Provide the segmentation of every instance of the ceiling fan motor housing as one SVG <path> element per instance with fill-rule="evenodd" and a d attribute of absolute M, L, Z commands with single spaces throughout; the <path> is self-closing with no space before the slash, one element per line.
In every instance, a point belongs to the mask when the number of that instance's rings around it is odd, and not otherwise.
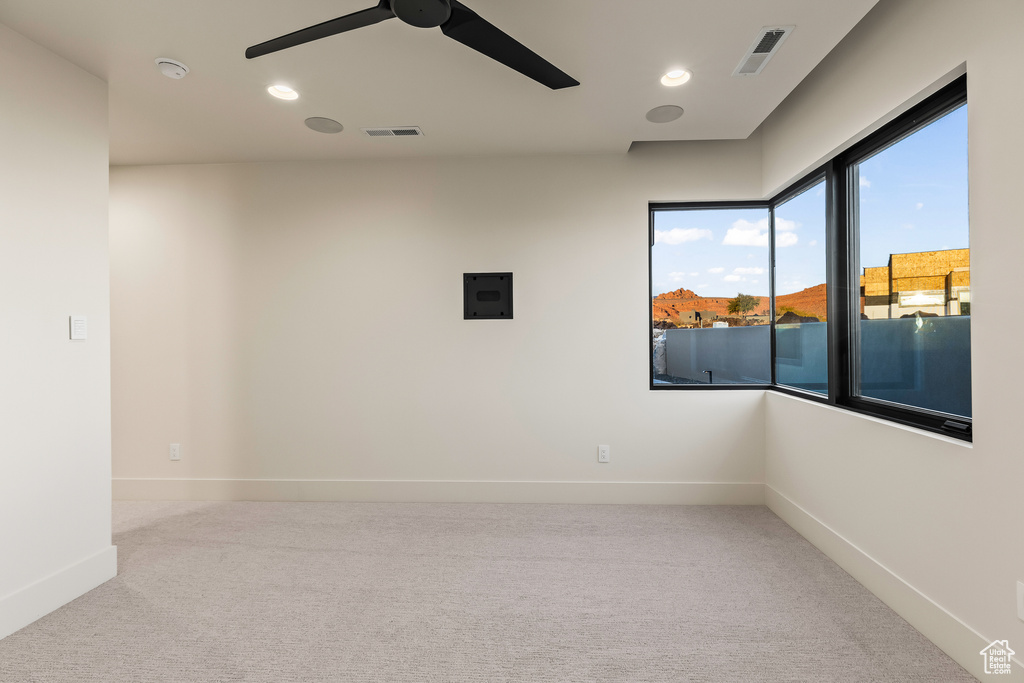
<path fill-rule="evenodd" d="M 449 0 L 391 0 L 391 9 L 395 16 L 407 24 L 421 28 L 434 28 L 442 25 L 448 20 L 451 14 L 451 6 Z"/>

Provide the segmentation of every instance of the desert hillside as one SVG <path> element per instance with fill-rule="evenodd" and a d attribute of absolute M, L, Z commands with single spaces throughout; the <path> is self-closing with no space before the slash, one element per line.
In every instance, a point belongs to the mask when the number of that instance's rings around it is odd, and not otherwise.
<path fill-rule="evenodd" d="M 680 311 L 711 311 L 720 316 L 726 316 L 730 297 L 701 297 L 690 290 L 682 288 L 658 295 L 652 301 L 652 312 L 654 321 L 678 318 Z M 820 284 L 795 293 L 778 296 L 776 302 L 779 311 L 792 310 L 801 315 L 816 317 L 820 320 L 824 320 L 827 314 L 826 299 L 826 284 Z M 749 314 L 754 315 L 764 315 L 768 313 L 769 303 L 768 297 L 760 297 L 760 304 Z"/>
<path fill-rule="evenodd" d="M 780 311 L 789 308 L 802 315 L 809 315 L 824 321 L 827 316 L 827 308 L 826 285 L 823 283 L 794 293 L 776 296 L 776 304 Z"/>

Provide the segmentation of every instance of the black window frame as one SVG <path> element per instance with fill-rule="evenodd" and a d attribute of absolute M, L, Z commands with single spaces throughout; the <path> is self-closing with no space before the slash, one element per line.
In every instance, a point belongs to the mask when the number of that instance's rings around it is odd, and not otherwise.
<path fill-rule="evenodd" d="M 735 201 L 658 202 L 649 202 L 649 246 L 648 251 L 649 291 L 648 300 L 649 328 L 653 329 L 653 312 L 651 303 L 653 299 L 653 279 L 649 276 L 653 271 L 653 247 L 655 243 L 655 213 L 662 211 L 697 210 L 762 209 L 767 210 L 769 223 L 769 236 L 770 250 L 773 232 L 770 202 L 766 200 L 739 200 Z M 655 390 L 670 389 L 705 390 L 760 389 L 771 389 L 774 382 L 774 366 L 771 362 L 771 383 L 754 383 L 671 385 L 656 384 L 653 357 L 653 349 L 651 349 L 650 376 L 650 388 Z M 774 278 L 769 277 L 770 309 L 774 311 Z M 774 322 L 772 322 L 770 333 L 770 360 L 774 358 Z"/>
<path fill-rule="evenodd" d="M 832 285 L 835 265 L 832 258 L 834 238 L 830 215 L 831 199 L 829 195 L 830 185 L 827 164 L 814 170 L 773 197 L 770 202 L 769 236 L 770 310 L 774 313 L 776 309 L 776 294 L 775 290 L 776 268 L 775 211 L 778 207 L 824 181 L 826 192 L 826 204 L 825 229 L 827 317 L 831 321 L 833 311 L 831 309 L 833 294 Z M 777 383 L 777 349 L 775 316 L 772 314 L 770 323 L 772 388 L 777 388 L 802 397 L 820 400 L 828 397 L 821 393 Z M 826 330 L 828 395 L 831 395 L 833 384 L 832 357 L 833 325 L 827 325 Z"/>
<path fill-rule="evenodd" d="M 855 395 L 854 390 L 857 376 L 860 277 L 855 215 L 858 189 L 855 185 L 855 166 L 967 103 L 967 78 L 965 74 L 820 166 L 768 199 L 748 201 L 696 202 L 650 202 L 649 207 L 649 294 L 648 299 L 649 329 L 654 325 L 651 303 L 654 295 L 652 277 L 655 212 L 670 210 L 693 209 L 766 208 L 769 213 L 769 274 L 770 310 L 775 312 L 775 209 L 823 180 L 826 193 L 826 229 L 827 353 L 828 395 L 778 384 L 776 373 L 776 338 L 775 315 L 770 320 L 771 384 L 680 385 L 655 383 L 653 348 L 650 349 L 650 389 L 659 391 L 742 390 L 771 390 L 842 409 L 933 432 L 969 442 L 973 439 L 973 419 Z"/>

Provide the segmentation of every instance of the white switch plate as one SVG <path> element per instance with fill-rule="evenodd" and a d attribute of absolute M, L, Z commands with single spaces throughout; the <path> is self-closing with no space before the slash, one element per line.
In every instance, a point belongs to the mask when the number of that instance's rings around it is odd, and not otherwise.
<path fill-rule="evenodd" d="M 180 444 L 170 444 L 170 448 L 169 450 L 170 456 L 170 460 L 175 461 L 179 461 L 181 458 L 181 448 Z"/>
<path fill-rule="evenodd" d="M 610 463 L 610 446 L 606 445 L 599 445 L 598 450 L 598 463 Z"/>
<path fill-rule="evenodd" d="M 87 339 L 88 328 L 86 316 L 71 315 L 70 318 L 70 340 L 83 340 Z"/>
<path fill-rule="evenodd" d="M 1016 592 L 1017 596 L 1017 613 L 1019 619 L 1024 620 L 1024 581 L 1017 581 L 1017 588 Z"/>

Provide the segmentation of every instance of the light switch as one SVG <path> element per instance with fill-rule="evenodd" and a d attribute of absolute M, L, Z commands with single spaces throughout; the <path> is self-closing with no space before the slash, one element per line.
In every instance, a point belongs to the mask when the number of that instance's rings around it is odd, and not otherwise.
<path fill-rule="evenodd" d="M 70 318 L 70 340 L 86 340 L 87 338 L 88 328 L 86 316 L 78 316 L 72 315 Z"/>

